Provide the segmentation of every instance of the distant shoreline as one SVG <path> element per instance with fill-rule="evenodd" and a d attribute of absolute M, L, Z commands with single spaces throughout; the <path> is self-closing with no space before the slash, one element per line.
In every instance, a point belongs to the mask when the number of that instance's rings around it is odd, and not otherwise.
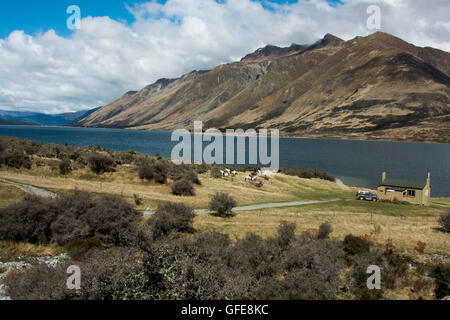
<path fill-rule="evenodd" d="M 450 142 L 442 142 L 422 140 L 400 139 L 394 139 L 370 138 L 359 136 L 352 136 L 320 135 L 310 134 L 312 135 L 291 135 L 280 132 L 279 138 L 286 139 L 299 139 L 322 140 L 330 140 L 353 141 L 383 142 L 402 143 L 410 143 L 433 144 L 437 144 L 446 145 L 450 144 Z M 72 124 L 58 125 L 50 125 L 28 124 L 20 124 L 19 126 L 30 126 L 53 127 L 81 128 L 92 129 L 113 129 L 118 130 L 137 131 L 160 132 L 165 132 L 169 133 L 177 129 L 169 130 L 152 130 L 135 128 L 115 127 L 114 126 L 108 127 L 96 127 L 80 126 Z M 4 124 L 0 123 L 0 125 L 17 126 L 13 124 Z M 229 136 L 243 136 L 235 133 Z M 193 130 L 187 130 L 192 134 L 200 134 L 191 131 Z M 203 131 L 203 135 L 216 136 L 212 134 L 206 134 Z M 268 130 L 268 137 L 270 137 L 270 129 L 266 129 Z M 226 133 L 227 132 L 221 131 L 225 137 Z M 258 133 L 259 129 L 255 129 Z M 177 128 L 182 129 L 184 128 Z"/>

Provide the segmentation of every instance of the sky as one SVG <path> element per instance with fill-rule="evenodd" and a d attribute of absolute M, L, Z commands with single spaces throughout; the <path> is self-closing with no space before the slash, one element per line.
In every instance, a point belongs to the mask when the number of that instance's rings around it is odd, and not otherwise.
<path fill-rule="evenodd" d="M 238 60 L 247 54 L 268 44 L 287 46 L 293 43 L 312 44 L 329 32 L 345 40 L 360 36 L 366 36 L 378 30 L 368 29 L 367 22 L 371 14 L 367 14 L 367 8 L 373 4 L 380 8 L 380 31 L 387 32 L 419 46 L 431 46 L 448 52 L 450 48 L 450 1 L 444 0 L 242 0 L 25 0 L 7 1 L 3 0 L 0 5 L 0 109 L 52 113 L 75 111 L 106 105 L 130 90 L 138 90 L 160 78 L 174 78 L 191 71 L 209 69 L 221 64 Z M 66 13 L 69 5 L 77 5 L 80 9 L 81 17 L 80 28 L 72 30 L 67 27 L 67 21 L 73 13 Z"/>

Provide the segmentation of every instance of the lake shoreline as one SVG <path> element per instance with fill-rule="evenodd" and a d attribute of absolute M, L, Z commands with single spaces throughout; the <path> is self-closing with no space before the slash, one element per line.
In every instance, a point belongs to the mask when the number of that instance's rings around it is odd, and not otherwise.
<path fill-rule="evenodd" d="M 345 185 L 360 188 L 376 188 L 380 181 L 382 172 L 386 171 L 392 178 L 421 181 L 426 179 L 427 171 L 432 173 L 432 197 L 450 197 L 450 168 L 444 160 L 450 157 L 450 144 L 393 142 L 378 141 L 313 138 L 305 137 L 292 139 L 282 137 L 279 142 L 280 154 L 279 167 L 288 168 L 294 167 L 315 169 L 332 174 L 341 180 Z M 48 143 L 68 144 L 75 146 L 100 146 L 104 148 L 119 151 L 127 151 L 132 150 L 154 156 L 158 154 L 166 158 L 170 158 L 174 148 L 180 141 L 171 141 L 171 132 L 167 131 L 132 130 L 59 126 L 0 126 L 0 136 L 14 137 Z M 237 149 L 233 159 L 237 159 Z M 204 141 L 205 148 L 209 141 Z M 203 140 L 212 140 L 205 137 Z M 248 150 L 248 141 L 245 148 Z"/>
<path fill-rule="evenodd" d="M 385 142 L 400 143 L 416 143 L 431 144 L 446 145 L 450 144 L 450 142 L 443 142 L 423 140 L 401 139 L 368 138 L 364 136 L 350 136 L 322 135 L 317 135 L 313 134 L 309 135 L 291 135 L 280 132 L 279 138 L 288 139 L 299 139 L 322 140 L 351 141 Z M 92 129 L 108 129 L 121 130 L 132 131 L 155 132 L 162 132 L 169 133 L 178 129 L 168 130 L 150 130 L 137 128 L 105 127 L 96 127 L 78 126 L 70 124 L 69 125 L 59 126 L 41 126 L 44 127 L 64 127 L 69 128 Z M 192 134 L 199 134 L 192 131 L 193 130 L 186 129 Z M 243 136 L 238 134 L 232 134 L 229 136 Z M 207 134 L 203 133 L 203 135 L 216 136 L 213 134 Z M 268 129 L 268 137 L 270 137 L 270 129 Z M 221 131 L 223 136 L 225 136 L 226 132 Z"/>

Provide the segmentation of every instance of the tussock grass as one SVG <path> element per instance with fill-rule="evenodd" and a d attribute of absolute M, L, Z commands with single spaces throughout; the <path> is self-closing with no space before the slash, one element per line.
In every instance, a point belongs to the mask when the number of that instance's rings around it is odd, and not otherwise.
<path fill-rule="evenodd" d="M 52 256 L 60 254 L 64 252 L 64 248 L 53 245 L 36 245 L 28 243 L 17 242 L 9 241 L 0 241 L 0 259 L 3 263 L 11 260 L 16 261 L 20 257 L 33 257 Z"/>
<path fill-rule="evenodd" d="M 449 234 L 439 231 L 438 216 L 442 210 L 434 204 L 429 207 L 424 207 L 409 205 L 398 205 L 351 200 L 332 203 L 317 204 L 298 207 L 265 209 L 260 211 L 239 212 L 235 217 L 226 219 L 203 215 L 197 216 L 195 220 L 195 228 L 202 230 L 209 230 L 214 229 L 218 231 L 230 234 L 233 239 L 241 239 L 249 232 L 257 234 L 264 238 L 275 236 L 279 225 L 282 220 L 297 224 L 297 234 L 299 235 L 307 230 L 316 229 L 323 223 L 327 222 L 331 223 L 333 230 L 331 238 L 343 240 L 346 235 L 351 234 L 358 236 L 369 236 L 372 241 L 381 244 L 386 244 L 390 239 L 396 247 L 404 249 L 408 254 L 417 254 L 415 248 L 419 241 L 426 243 L 425 254 L 437 253 L 448 254 L 450 247 Z"/>
<path fill-rule="evenodd" d="M 0 207 L 8 206 L 9 205 L 18 202 L 22 200 L 26 194 L 25 192 L 20 189 L 16 187 L 1 183 L 0 184 Z"/>
<path fill-rule="evenodd" d="M 162 185 L 152 182 L 145 181 L 140 179 L 132 166 L 125 165 L 116 167 L 116 172 L 104 174 L 98 177 L 87 168 L 74 171 L 66 176 L 61 176 L 47 167 L 37 167 L 29 171 L 8 169 L 4 168 L 0 169 L 0 177 L 22 183 L 44 188 L 48 190 L 63 194 L 75 189 L 102 194 L 114 194 L 122 197 L 131 203 L 134 203 L 134 194 L 138 195 L 144 200 L 139 209 L 155 209 L 159 203 L 171 202 L 184 203 L 196 209 L 207 208 L 211 197 L 217 192 L 226 192 L 235 198 L 239 205 L 247 205 L 259 203 L 283 202 L 301 200 L 313 200 L 343 198 L 349 198 L 354 194 L 353 190 L 341 187 L 332 182 L 316 179 L 303 179 L 279 174 L 267 181 L 261 179 L 265 185 L 260 189 L 245 181 L 245 176 L 250 173 L 241 173 L 236 177 L 226 179 L 213 179 L 209 173 L 198 175 L 203 185 L 199 186 L 195 185 L 195 197 L 181 197 L 172 195 L 170 187 L 172 180 L 166 185 Z"/>

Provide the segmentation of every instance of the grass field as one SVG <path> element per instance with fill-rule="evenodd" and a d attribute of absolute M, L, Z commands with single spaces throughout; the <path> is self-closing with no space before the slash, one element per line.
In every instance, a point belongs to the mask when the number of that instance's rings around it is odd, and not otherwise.
<path fill-rule="evenodd" d="M 3 207 L 19 201 L 22 200 L 26 193 L 18 188 L 2 183 L 0 183 L 0 207 Z"/>
<path fill-rule="evenodd" d="M 195 227 L 199 230 L 215 230 L 230 234 L 232 239 L 240 238 L 251 232 L 266 238 L 276 234 L 280 221 L 284 220 L 297 223 L 297 234 L 312 229 L 317 229 L 323 222 L 330 222 L 334 230 L 331 238 L 342 239 L 348 234 L 367 236 L 376 243 L 383 244 L 391 240 L 396 247 L 404 249 L 408 254 L 417 255 L 415 248 L 419 241 L 426 243 L 425 254 L 438 253 L 447 255 L 450 250 L 450 235 L 439 230 L 437 221 L 441 213 L 450 210 L 450 199 L 432 199 L 432 206 L 426 207 L 411 205 L 367 202 L 354 200 L 355 189 L 343 187 L 331 182 L 315 179 L 305 179 L 279 174 L 264 183 L 263 188 L 258 188 L 244 181 L 245 173 L 228 180 L 211 178 L 209 173 L 198 175 L 203 185 L 195 187 L 196 193 L 195 197 L 178 197 L 171 194 L 170 185 L 161 185 L 140 180 L 132 166 L 119 166 L 116 172 L 97 176 L 86 168 L 74 171 L 66 177 L 61 177 L 53 164 L 41 167 L 35 167 L 31 170 L 0 169 L 0 177 L 22 183 L 44 188 L 60 194 L 64 194 L 76 189 L 102 194 L 116 194 L 133 203 L 133 194 L 143 197 L 143 204 L 137 209 L 144 210 L 148 208 L 155 209 L 159 203 L 171 201 L 184 203 L 194 208 L 207 208 L 211 196 L 218 191 L 226 192 L 236 198 L 239 206 L 254 204 L 303 200 L 315 200 L 340 199 L 341 201 L 295 207 L 266 209 L 258 211 L 240 212 L 233 218 L 218 218 L 207 215 L 200 215 L 195 220 Z M 0 193 L 3 205 L 18 201 L 25 195 L 21 190 L 0 184 Z M 42 248 L 28 248 L 38 253 Z"/>
<path fill-rule="evenodd" d="M 259 203 L 286 202 L 300 200 L 316 200 L 342 198 L 349 198 L 354 194 L 353 190 L 341 187 L 332 182 L 315 179 L 304 179 L 283 175 L 278 175 L 268 181 L 264 181 L 264 187 L 258 188 L 245 181 L 246 174 L 242 173 L 236 177 L 227 180 L 211 178 L 210 173 L 199 175 L 202 185 L 195 187 L 196 193 L 195 197 L 179 197 L 171 194 L 170 185 L 161 185 L 140 180 L 131 166 L 120 166 L 115 173 L 107 173 L 99 177 L 87 169 L 78 170 L 64 178 L 48 167 L 33 168 L 31 171 L 0 168 L 0 177 L 22 183 L 44 188 L 62 194 L 77 189 L 102 194 L 116 194 L 131 202 L 134 194 L 143 198 L 143 203 L 138 209 L 144 209 L 148 208 L 155 209 L 159 203 L 171 201 L 185 203 L 196 209 L 206 208 L 212 195 L 219 191 L 226 192 L 235 197 L 240 206 Z"/>
<path fill-rule="evenodd" d="M 233 239 L 244 237 L 246 233 L 251 232 L 266 238 L 275 235 L 281 220 L 297 223 L 297 235 L 305 231 L 318 228 L 322 223 L 329 222 L 333 228 L 332 238 L 343 240 L 346 235 L 351 234 L 361 236 L 368 236 L 373 241 L 380 244 L 386 244 L 390 239 L 396 247 L 402 248 L 410 254 L 416 254 L 415 248 L 419 241 L 426 243 L 425 253 L 433 253 L 448 254 L 450 250 L 450 235 L 439 230 L 438 217 L 444 208 L 449 211 L 450 207 L 435 203 L 448 203 L 448 200 L 438 199 L 429 207 L 423 207 L 411 205 L 401 205 L 385 203 L 376 203 L 353 200 L 343 200 L 338 202 L 308 205 L 299 207 L 267 209 L 256 212 L 239 212 L 235 217 L 226 219 L 203 215 L 197 217 L 195 221 L 196 228 L 200 230 L 207 230 L 214 229 L 218 231 L 230 234 Z"/>

